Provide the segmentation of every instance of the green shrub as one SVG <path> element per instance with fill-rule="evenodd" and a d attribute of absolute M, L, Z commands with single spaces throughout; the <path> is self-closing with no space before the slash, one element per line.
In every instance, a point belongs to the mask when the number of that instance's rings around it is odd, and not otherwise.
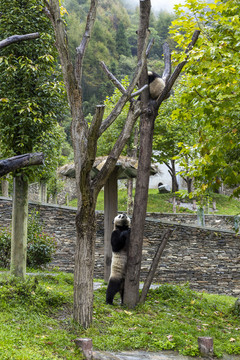
<path fill-rule="evenodd" d="M 57 308 L 63 305 L 67 301 L 67 297 L 61 293 L 53 291 L 50 287 L 45 287 L 39 283 L 37 277 L 28 277 L 25 281 L 21 279 L 14 277 L 4 277 L 0 282 L 1 290 L 0 299 L 2 307 L 8 307 L 9 305 L 13 306 L 14 304 L 17 305 L 31 306 L 31 309 L 41 310 L 50 308 Z"/>
<path fill-rule="evenodd" d="M 27 250 L 27 266 L 34 268 L 44 265 L 51 262 L 53 254 L 56 250 L 56 242 L 53 236 L 48 235 L 47 233 L 43 232 L 43 229 L 38 212 L 32 211 L 29 215 L 28 227 Z M 10 263 L 11 245 L 11 234 L 10 230 L 5 228 L 0 230 L 0 267 L 8 268 Z"/>
<path fill-rule="evenodd" d="M 4 229 L 0 229 L 0 267 L 7 268 L 10 266 L 11 248 L 11 231 L 7 228 L 2 228 Z"/>

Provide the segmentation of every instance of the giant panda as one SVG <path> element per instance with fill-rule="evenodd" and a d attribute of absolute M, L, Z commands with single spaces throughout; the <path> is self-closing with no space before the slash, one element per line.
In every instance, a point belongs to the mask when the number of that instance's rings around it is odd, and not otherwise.
<path fill-rule="evenodd" d="M 148 71 L 148 77 L 149 91 L 151 98 L 155 100 L 156 99 L 160 96 L 165 86 L 165 83 L 163 79 L 156 73 L 152 71 Z"/>
<path fill-rule="evenodd" d="M 106 294 L 106 303 L 112 305 L 113 305 L 113 300 L 115 295 L 119 292 L 121 296 L 121 303 L 123 303 L 124 285 L 125 276 L 127 260 L 127 253 L 130 236 L 130 219 L 127 215 L 123 214 L 118 214 L 114 219 L 114 229 L 111 235 L 112 256 L 111 271 L 110 275 L 107 289 Z"/>

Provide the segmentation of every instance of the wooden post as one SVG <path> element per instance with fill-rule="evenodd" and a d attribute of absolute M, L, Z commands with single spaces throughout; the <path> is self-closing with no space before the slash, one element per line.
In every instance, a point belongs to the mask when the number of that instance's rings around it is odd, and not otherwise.
<path fill-rule="evenodd" d="M 28 210 L 28 181 L 24 179 L 23 175 L 14 177 L 14 189 L 12 217 L 12 226 L 11 249 L 11 275 L 13 275 L 25 279 L 26 275 L 26 267 L 27 245 L 27 232 Z"/>
<path fill-rule="evenodd" d="M 199 352 L 200 350 L 201 355 L 205 356 L 206 355 L 212 355 L 213 353 L 213 338 L 211 337 L 199 337 L 198 340 Z"/>
<path fill-rule="evenodd" d="M 108 282 L 111 268 L 111 262 L 112 252 L 110 238 L 111 240 L 111 234 L 113 230 L 113 218 L 117 215 L 118 209 L 118 185 L 117 187 L 118 170 L 116 167 L 110 176 L 107 181 L 104 187 L 104 281 Z"/>
<path fill-rule="evenodd" d="M 149 289 L 151 285 L 153 278 L 159 263 L 160 258 L 167 243 L 167 242 L 171 235 L 173 231 L 173 230 L 168 229 L 163 235 L 162 240 L 157 250 L 154 258 L 152 262 L 151 267 L 148 274 L 143 287 L 140 299 L 140 303 L 144 303 L 145 300 Z"/>
<path fill-rule="evenodd" d="M 88 360 L 92 360 L 93 358 L 93 352 L 92 339 L 88 338 L 78 338 L 74 340 L 74 341 L 77 347 L 81 348 L 84 356 L 84 359 Z"/>
<path fill-rule="evenodd" d="M 175 195 L 172 199 L 173 207 L 173 212 L 175 215 L 176 211 L 176 198 Z"/>

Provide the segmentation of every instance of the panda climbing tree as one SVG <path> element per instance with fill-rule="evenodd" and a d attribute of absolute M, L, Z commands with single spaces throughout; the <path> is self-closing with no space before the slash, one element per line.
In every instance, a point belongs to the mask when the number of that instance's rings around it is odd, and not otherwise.
<path fill-rule="evenodd" d="M 130 234 L 130 219 L 127 215 L 123 214 L 118 214 L 114 219 L 114 229 L 111 236 L 112 256 L 111 271 L 107 289 L 106 296 L 106 303 L 112 305 L 113 303 L 114 296 L 119 292 L 121 296 L 121 301 L 123 304 L 124 286 L 125 274 L 126 270 L 127 260 L 127 254 L 129 242 Z"/>

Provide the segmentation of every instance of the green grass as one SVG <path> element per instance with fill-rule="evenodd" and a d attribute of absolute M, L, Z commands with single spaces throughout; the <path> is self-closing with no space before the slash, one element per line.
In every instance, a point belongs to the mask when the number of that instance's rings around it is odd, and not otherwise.
<path fill-rule="evenodd" d="M 52 275 L 37 275 L 29 277 L 26 283 L 19 283 L 12 279 L 6 274 L 0 274 L 0 323 L 0 358 L 4 360 L 77 359 L 81 359 L 80 351 L 76 347 L 73 340 L 78 337 L 89 337 L 93 339 L 94 349 L 109 351 L 132 350 L 140 349 L 149 351 L 176 350 L 185 355 L 199 356 L 197 341 L 198 336 L 212 336 L 214 340 L 214 346 L 215 356 L 221 357 L 223 353 L 232 354 L 240 354 L 240 336 L 239 315 L 234 313 L 233 306 L 236 299 L 232 297 L 202 294 L 191 291 L 187 285 L 181 287 L 167 284 L 161 286 L 155 290 L 150 290 L 146 302 L 132 310 L 119 306 L 119 296 L 115 300 L 115 306 L 105 305 L 106 284 L 94 293 L 93 325 L 86 331 L 72 321 L 73 275 L 56 272 Z"/>
<path fill-rule="evenodd" d="M 170 201 L 173 195 L 171 194 L 159 194 L 157 189 L 149 189 L 148 203 L 147 210 L 148 212 L 169 213 L 173 213 L 173 207 Z M 240 213 L 240 201 L 236 199 L 224 195 L 218 194 L 212 194 L 212 199 L 216 200 L 217 209 L 216 214 L 235 215 Z M 118 211 L 127 211 L 127 190 L 118 190 Z M 104 193 L 102 190 L 99 194 L 96 209 L 99 210 L 104 210 Z M 194 212 L 182 207 L 178 207 L 176 212 L 189 212 L 191 213 Z M 75 199 L 70 202 L 70 206 L 77 206 L 77 200 Z M 183 201 L 187 202 L 187 198 Z M 211 201 L 210 206 L 211 208 Z"/>

